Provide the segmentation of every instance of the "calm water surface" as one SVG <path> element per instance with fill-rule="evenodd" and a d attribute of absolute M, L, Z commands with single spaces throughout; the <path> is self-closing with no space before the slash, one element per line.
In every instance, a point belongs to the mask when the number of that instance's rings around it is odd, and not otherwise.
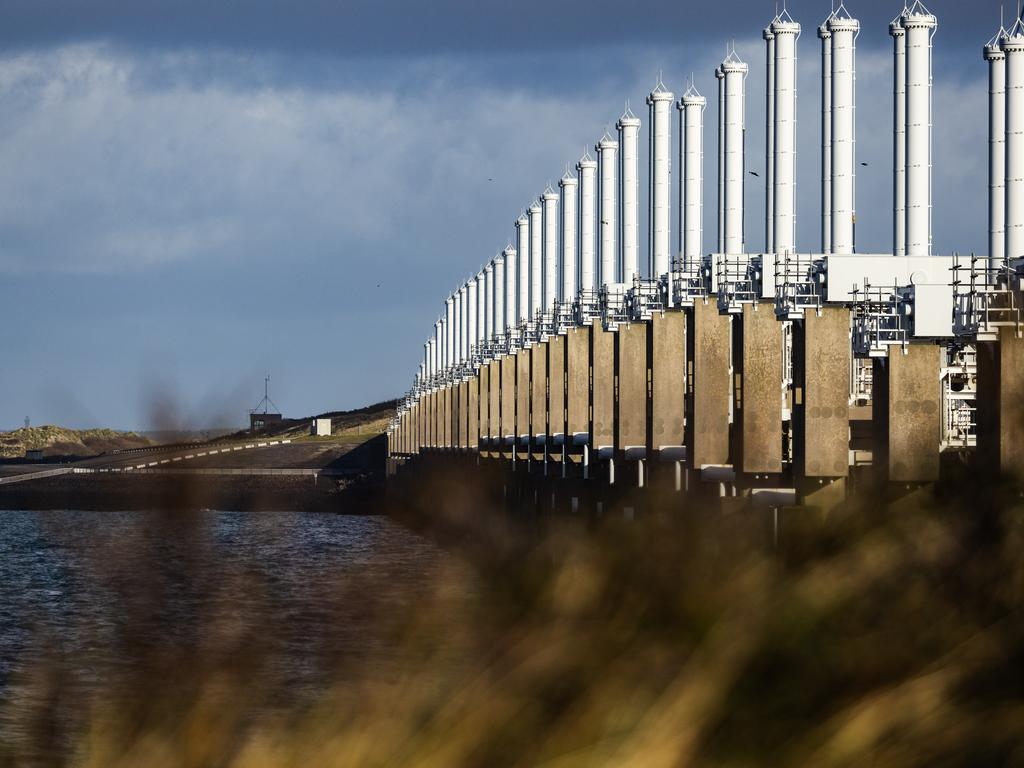
<path fill-rule="evenodd" d="M 127 513 L 68 511 L 26 512 L 0 512 L 0 733 L 17 714 L 20 702 L 38 694 L 40 669 L 57 678 L 61 697 L 86 696 L 157 658 L 222 653 L 259 653 L 254 672 L 295 700 L 314 692 L 349 669 L 375 665 L 385 677 L 397 666 L 402 623 L 442 570 L 457 566 L 452 557 L 427 540 L 385 518 L 303 513 Z"/>

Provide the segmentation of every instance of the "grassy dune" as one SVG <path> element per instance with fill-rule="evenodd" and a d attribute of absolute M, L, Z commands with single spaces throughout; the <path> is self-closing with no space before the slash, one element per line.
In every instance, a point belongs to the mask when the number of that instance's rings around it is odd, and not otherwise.
<path fill-rule="evenodd" d="M 107 429 L 74 430 L 51 425 L 22 428 L 6 432 L 0 432 L 0 458 L 22 458 L 27 450 L 43 450 L 45 456 L 86 456 L 121 449 L 142 447 L 153 444 L 150 439 L 132 432 L 123 432 Z"/>

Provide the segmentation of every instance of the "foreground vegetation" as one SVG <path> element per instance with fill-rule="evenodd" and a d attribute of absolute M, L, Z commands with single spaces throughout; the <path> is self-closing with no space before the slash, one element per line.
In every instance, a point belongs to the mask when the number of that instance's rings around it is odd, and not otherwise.
<path fill-rule="evenodd" d="M 325 618 L 344 634 L 350 615 L 376 617 L 395 663 L 385 669 L 343 656 L 332 659 L 323 691 L 311 702 L 288 704 L 287 682 L 268 683 L 258 674 L 271 657 L 281 617 L 259 607 L 258 589 L 241 574 L 221 588 L 237 591 L 237 612 L 209 617 L 201 640 L 133 646 L 138 616 L 126 609 L 120 636 L 139 662 L 109 681 L 102 694 L 83 703 L 62 684 L 59 661 L 39 671 L 14 707 L 26 737 L 0 748 L 0 765 L 24 765 L 59 742 L 67 748 L 50 762 L 104 768 L 222 766 L 552 766 L 864 766 L 1006 765 L 1024 763 L 1024 515 L 1018 500 L 976 498 L 970 506 L 930 500 L 893 509 L 865 501 L 826 518 L 807 512 L 786 515 L 777 545 L 757 513 L 726 516 L 668 501 L 639 521 L 515 518 L 496 513 L 483 491 L 451 476 L 423 485 L 420 497 L 400 509 L 406 520 L 453 549 L 453 566 L 435 577 L 426 598 L 400 608 L 375 602 L 375 589 L 353 577 L 309 585 L 324 592 Z M 168 522 L 168 533 L 195 539 L 195 555 L 186 563 L 153 562 L 132 576 L 129 602 L 157 611 L 142 579 L 187 581 L 203 568 L 203 535 L 185 515 Z M 84 712 L 79 728 L 68 725 L 69 712 Z"/>

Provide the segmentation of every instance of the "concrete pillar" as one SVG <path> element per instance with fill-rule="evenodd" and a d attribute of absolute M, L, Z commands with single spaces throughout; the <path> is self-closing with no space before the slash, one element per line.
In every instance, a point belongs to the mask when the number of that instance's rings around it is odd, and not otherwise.
<path fill-rule="evenodd" d="M 492 456 L 497 458 L 502 435 L 501 431 L 500 390 L 501 385 L 500 372 L 500 360 L 494 360 L 488 363 L 489 372 L 488 376 L 489 388 L 489 412 L 488 429 L 489 441 L 492 448 Z"/>
<path fill-rule="evenodd" d="M 530 398 L 531 394 L 530 381 L 531 349 L 519 349 L 515 355 L 516 365 L 516 417 L 515 430 L 519 446 L 528 448 L 530 437 Z M 522 458 L 527 458 L 528 450 L 523 452 Z"/>
<path fill-rule="evenodd" d="M 587 326 L 570 328 L 566 336 L 566 438 L 571 444 L 589 440 L 589 419 L 590 371 L 589 355 L 591 327 Z"/>
<path fill-rule="evenodd" d="M 480 442 L 480 433 L 479 410 L 480 406 L 479 389 L 480 384 L 479 375 L 472 376 L 468 383 L 467 402 L 468 400 L 468 447 L 472 450 L 478 450 Z"/>
<path fill-rule="evenodd" d="M 542 460 L 544 452 L 542 447 L 546 441 L 547 433 L 547 342 L 534 344 L 530 349 L 531 357 L 531 402 L 530 406 L 531 420 L 531 434 L 533 438 L 535 458 Z"/>
<path fill-rule="evenodd" d="M 689 461 L 694 470 L 711 465 L 724 465 L 729 463 L 729 427 L 732 387 L 730 367 L 731 337 L 731 318 L 719 314 L 715 303 L 698 301 L 693 308 L 691 322 L 687 323 L 689 372 L 693 388 L 689 398 L 687 447 Z"/>
<path fill-rule="evenodd" d="M 484 364 L 480 367 L 478 376 L 479 380 L 479 448 L 482 455 L 486 455 L 489 448 L 490 426 L 490 368 L 488 364 Z"/>
<path fill-rule="evenodd" d="M 469 392 L 469 381 L 465 380 L 459 383 L 459 429 L 460 437 L 459 444 L 462 449 L 469 449 L 472 445 L 470 437 L 470 415 Z"/>
<path fill-rule="evenodd" d="M 848 475 L 849 453 L 849 391 L 851 352 L 849 340 L 850 326 L 850 309 L 838 306 L 825 306 L 817 313 L 808 311 L 803 321 L 796 324 L 794 331 L 794 381 L 795 391 L 793 415 L 795 467 L 798 478 L 813 479 L 816 483 L 818 478 L 844 478 Z"/>
<path fill-rule="evenodd" d="M 566 337 L 562 335 L 556 335 L 547 341 L 548 363 L 548 407 L 549 441 L 560 446 L 565 437 L 565 359 Z"/>
<path fill-rule="evenodd" d="M 748 474 L 773 474 L 782 472 L 782 421 L 781 398 L 783 336 L 781 323 L 776 320 L 772 303 L 764 302 L 758 305 L 745 304 L 740 322 L 742 357 L 740 361 L 741 393 L 739 418 L 741 427 L 740 434 L 741 460 L 737 469 Z"/>
<path fill-rule="evenodd" d="M 681 449 L 684 444 L 684 425 L 686 378 L 686 315 L 680 311 L 671 311 L 664 314 L 655 314 L 648 326 L 649 336 L 651 381 L 650 456 L 676 459 L 683 458 Z"/>
<path fill-rule="evenodd" d="M 939 479 L 939 446 L 941 431 L 941 408 L 940 373 L 944 348 L 930 344 L 909 344 L 904 352 L 899 346 L 889 346 L 887 358 L 875 359 L 873 374 L 873 431 L 875 443 L 873 463 L 881 478 L 894 483 L 929 483 Z"/>
<path fill-rule="evenodd" d="M 505 355 L 500 361 L 500 385 L 501 389 L 500 404 L 500 426 L 499 433 L 502 439 L 502 450 L 507 458 L 511 458 L 515 437 L 515 412 L 516 358 L 512 355 Z"/>
<path fill-rule="evenodd" d="M 598 320 L 592 326 L 590 335 L 591 397 L 591 448 L 596 452 L 613 449 L 615 436 L 614 428 L 615 414 L 614 408 L 615 398 L 614 368 L 615 350 L 615 333 L 604 331 Z"/>
<path fill-rule="evenodd" d="M 999 340 L 994 342 L 982 342 L 978 344 L 978 393 L 977 400 L 978 432 L 977 441 L 979 458 L 984 468 L 1003 477 L 1019 481 L 1024 480 L 1024 441 L 1020 437 L 1024 422 L 1024 339 L 1015 335 L 1013 328 L 1005 327 L 999 329 Z"/>
<path fill-rule="evenodd" d="M 616 343 L 615 358 L 615 372 L 617 383 L 615 434 L 615 446 L 620 458 L 642 458 L 646 457 L 647 435 L 647 382 L 648 372 L 647 349 L 647 328 L 645 323 L 631 323 L 620 327 L 614 335 Z"/>
<path fill-rule="evenodd" d="M 452 410 L 452 388 L 449 384 L 443 390 L 442 421 L 443 436 L 442 443 L 442 448 L 449 449 L 453 446 L 452 425 L 452 420 L 451 416 Z"/>

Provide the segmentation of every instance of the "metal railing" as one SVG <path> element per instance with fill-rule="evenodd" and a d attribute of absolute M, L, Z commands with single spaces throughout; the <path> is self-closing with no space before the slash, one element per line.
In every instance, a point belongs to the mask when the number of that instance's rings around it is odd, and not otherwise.
<path fill-rule="evenodd" d="M 822 275 L 820 262 L 809 255 L 791 254 L 784 254 L 775 257 L 774 265 L 776 290 L 775 307 L 776 314 L 779 318 L 792 319 L 803 318 L 806 309 L 819 310 L 823 303 L 824 287 L 821 280 Z"/>
<path fill-rule="evenodd" d="M 577 300 L 573 303 L 573 308 L 576 324 L 581 325 L 588 325 L 595 319 L 601 318 L 602 312 L 602 303 L 600 291 L 586 290 L 581 290 L 578 295 Z"/>
<path fill-rule="evenodd" d="M 963 346 L 954 346 L 948 349 L 947 365 L 942 370 L 943 419 L 941 441 L 941 449 L 955 449 L 974 448 L 977 443 L 977 347 L 971 343 Z"/>
<path fill-rule="evenodd" d="M 873 395 L 873 362 L 869 358 L 851 358 L 850 373 L 850 383 L 849 406 L 864 406 L 871 403 Z"/>
<path fill-rule="evenodd" d="M 993 267 L 985 257 L 972 256 L 968 257 L 954 256 L 952 271 L 952 285 L 954 293 L 954 334 L 961 337 L 972 337 L 980 341 L 991 341 L 997 339 L 999 327 L 1013 327 L 1017 335 L 1021 335 L 1022 327 L 1020 287 L 1021 277 L 1017 270 L 1006 263 Z"/>
<path fill-rule="evenodd" d="M 854 291 L 852 340 L 854 353 L 871 357 L 881 357 L 886 355 L 889 346 L 898 345 L 905 348 L 910 334 L 908 327 L 903 298 L 898 287 L 880 288 L 872 286 L 865 280 L 864 287 Z"/>
<path fill-rule="evenodd" d="M 689 307 L 699 300 L 703 301 L 708 295 L 710 291 L 710 275 L 706 275 L 700 260 L 685 260 L 681 256 L 673 261 L 671 306 L 678 307 Z"/>
<path fill-rule="evenodd" d="M 733 255 L 721 254 L 716 263 L 717 303 L 720 312 L 735 314 L 742 311 L 742 305 L 756 303 L 758 296 L 758 292 L 751 261 L 746 253 Z"/>
<path fill-rule="evenodd" d="M 664 311 L 666 307 L 667 282 L 659 279 L 651 280 L 645 280 L 638 277 L 634 279 L 633 286 L 627 292 L 625 298 L 625 309 L 627 317 L 631 320 L 638 321 L 650 320 L 654 313 Z"/>
<path fill-rule="evenodd" d="M 600 290 L 601 313 L 602 321 L 605 330 L 610 331 L 616 330 L 620 324 L 628 323 L 629 319 L 626 303 L 626 292 L 619 286 L 611 288 L 605 284 Z"/>

